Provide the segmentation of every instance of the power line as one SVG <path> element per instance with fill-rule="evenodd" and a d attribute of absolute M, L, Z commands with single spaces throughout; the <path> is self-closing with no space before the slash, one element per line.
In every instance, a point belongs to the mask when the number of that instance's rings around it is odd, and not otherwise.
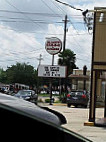
<path fill-rule="evenodd" d="M 52 12 L 56 14 L 55 12 L 45 1 L 41 0 L 44 4 L 44 6 L 45 4 L 47 8 L 48 7 Z M 57 15 L 58 15 L 58 14 L 57 13 Z M 59 17 L 60 17 L 60 16 L 59 15 Z"/>
<path fill-rule="evenodd" d="M 62 2 L 58 0 L 54 0 L 57 2 L 63 4 L 72 8 L 76 10 L 80 10 L 82 12 L 84 10 L 77 8 L 76 8 L 73 6 L 66 3 Z M 69 21 L 77 33 L 78 36 L 79 34 L 79 33 L 76 29 L 76 28 L 72 22 L 70 21 L 72 20 Z M 78 43 L 80 42 L 76 42 L 78 46 L 80 47 L 82 46 Z M 73 38 L 75 38 L 74 35 Z M 74 40 L 76 41 L 76 39 Z"/>
<path fill-rule="evenodd" d="M 1 17 L 1 21 L 6 22 L 25 22 L 30 23 L 31 21 L 31 24 L 33 20 L 34 22 L 37 23 L 41 23 L 44 24 L 42 23 L 47 24 L 53 23 L 56 24 L 61 24 L 64 22 L 60 21 L 47 20 L 41 19 L 32 19 L 32 20 L 23 18 L 14 17 L 0 16 Z M 83 22 L 79 22 L 75 21 L 77 22 L 73 22 L 73 24 L 85 24 Z"/>
<path fill-rule="evenodd" d="M 46 16 L 49 17 L 59 17 L 63 15 L 60 14 L 55 14 L 57 13 L 53 14 L 49 13 L 44 13 L 32 12 L 28 12 L 20 11 L 16 11 L 4 10 L 0 10 L 0 12 L 6 13 L 10 13 L 14 14 L 12 13 L 19 14 L 32 15 Z"/>
<path fill-rule="evenodd" d="M 56 34 L 55 32 L 53 35 L 53 33 L 39 32 L 35 31 L 31 31 L 29 32 L 33 34 L 34 33 L 35 33 L 39 35 L 39 34 L 43 35 L 41 34 L 48 35 L 52 35 L 50 36 L 56 35 L 63 36 L 63 34 L 61 33 Z M 88 35 L 88 33 L 80 33 L 82 34 L 78 33 L 80 34 L 67 34 L 67 36 L 75 36 L 73 37 L 77 36 Z M 23 33 L 23 31 L 21 31 L 11 28 L 12 29 L 8 28 L 5 27 L 4 29 L 12 31 L 15 31 L 19 33 L 28 34 L 26 33 L 28 32 L 24 33 L 26 32 Z M 26 35 L 30 37 L 32 36 Z M 39 38 L 42 39 L 44 38 Z M 63 22 L 62 21 L 62 23 L 63 23 Z M 2 28 L 3 28 L 3 27 L 2 26 Z M 36 36 L 36 38 L 37 38 L 37 37 Z"/>
<path fill-rule="evenodd" d="M 54 0 L 57 2 L 67 6 L 72 8 L 73 9 L 81 11 L 84 11 L 82 9 L 76 8 L 73 6 L 64 2 L 58 1 L 60 0 Z"/>
<path fill-rule="evenodd" d="M 22 20 L 24 21 L 20 20 L 22 21 L 16 20 L 9 20 L 5 19 L 7 20 L 0 20 L 0 21 L 5 22 L 9 23 L 7 22 L 14 23 L 16 22 L 21 23 L 28 23 L 26 24 L 30 23 L 29 24 L 33 22 L 31 21 L 26 21 Z M 39 22 L 34 20 L 35 23 L 44 24 L 48 24 L 46 25 L 51 24 L 62 24 L 64 22 L 53 22 L 39 21 Z M 84 24 L 81 22 L 75 22 L 72 24 Z M 106 23 L 97 23 L 100 24 L 104 24 L 102 25 L 106 24 Z"/>
<path fill-rule="evenodd" d="M 32 23 L 36 24 L 37 25 L 41 28 L 41 26 L 37 23 L 34 22 L 30 17 L 26 15 L 22 12 L 19 10 L 21 9 L 19 9 L 15 6 L 6 0 L 5 0 L 6 2 L 18 11 L 28 19 L 32 21 Z"/>
<path fill-rule="evenodd" d="M 12 13 L 19 14 L 32 15 L 44 16 L 49 17 L 57 17 L 57 18 L 65 15 L 66 14 L 62 15 L 64 14 L 58 14 L 54 13 L 56 14 L 48 13 L 44 13 L 32 12 L 28 12 L 20 11 L 22 12 L 16 11 L 4 10 L 0 10 L 0 12 L 7 13 Z M 76 18 L 74 17 L 79 18 L 83 18 L 83 15 L 70 15 L 70 16 Z M 99 19 L 100 17 L 101 16 L 97 16 L 95 17 Z M 64 10 L 63 10 L 64 12 L 66 11 Z M 106 19 L 105 16 L 104 18 Z M 69 15 L 67 16 L 69 17 Z"/>
<path fill-rule="evenodd" d="M 50 0 L 50 1 L 58 10 L 62 12 L 62 14 L 66 15 L 67 14 L 59 5 L 57 6 L 54 1 Z M 65 13 L 64 14 L 64 12 L 65 12 Z"/>
<path fill-rule="evenodd" d="M 34 15 L 45 17 L 53 17 L 57 18 L 62 17 L 63 14 L 58 14 L 54 13 L 56 14 L 48 13 L 44 13 L 32 12 L 28 12 L 20 11 L 22 12 L 16 11 L 4 10 L 0 10 L 0 12 L 6 13 L 17 14 L 23 14 L 28 15 L 32 15 L 36 16 Z"/>
<path fill-rule="evenodd" d="M 32 19 L 27 18 L 31 21 L 32 23 Z M 21 10 L 20 12 L 17 12 L 21 14 L 22 14 Z M 75 9 L 75 8 L 74 7 L 74 9 Z M 34 21 L 34 23 L 35 23 L 35 22 Z"/>
<path fill-rule="evenodd" d="M 51 17 L 57 17 L 57 18 L 65 15 L 66 14 L 62 15 L 64 14 L 58 14 L 54 13 L 56 14 L 50 13 L 43 13 L 35 12 L 21 11 L 22 12 L 17 11 L 3 10 L 0 9 L 0 12 L 5 13 L 10 13 L 15 14 L 13 13 L 17 14 L 21 14 L 32 15 L 44 16 Z M 72 17 L 84 17 L 81 15 L 69 15 Z M 64 9 L 63 11 L 66 13 Z"/>

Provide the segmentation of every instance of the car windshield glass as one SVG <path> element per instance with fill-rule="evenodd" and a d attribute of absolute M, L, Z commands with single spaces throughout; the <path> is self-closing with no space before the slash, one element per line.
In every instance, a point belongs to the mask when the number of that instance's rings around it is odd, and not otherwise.
<path fill-rule="evenodd" d="M 71 92 L 71 95 L 83 95 L 83 92 Z"/>
<path fill-rule="evenodd" d="M 25 96 L 23 95 L 27 96 L 25 95 L 31 95 L 31 91 L 20 91 L 17 93 L 21 96 Z"/>

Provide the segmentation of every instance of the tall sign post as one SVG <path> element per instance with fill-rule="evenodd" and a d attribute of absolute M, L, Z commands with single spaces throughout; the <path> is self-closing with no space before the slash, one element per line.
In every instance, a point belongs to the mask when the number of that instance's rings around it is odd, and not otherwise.
<path fill-rule="evenodd" d="M 50 37 L 52 38 L 47 38 L 45 45 L 45 48 L 48 53 L 52 55 L 52 67 L 54 64 L 54 55 L 58 54 L 61 50 L 62 48 L 62 44 L 61 40 L 55 37 Z M 50 105 L 52 105 L 52 78 L 50 78 Z"/>

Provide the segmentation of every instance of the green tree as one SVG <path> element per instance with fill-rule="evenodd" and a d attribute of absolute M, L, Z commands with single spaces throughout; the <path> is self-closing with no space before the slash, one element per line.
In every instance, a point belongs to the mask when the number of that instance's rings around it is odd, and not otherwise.
<path fill-rule="evenodd" d="M 28 65 L 25 63 L 18 63 L 15 65 L 10 66 L 12 67 L 8 67 L 7 71 L 6 69 L 8 83 L 20 83 L 33 86 L 35 84 L 36 84 L 37 81 L 36 80 L 37 73 L 36 72 L 34 69 L 34 67 L 30 65 Z"/>
<path fill-rule="evenodd" d="M 69 49 L 64 50 L 66 51 L 60 52 L 58 56 L 59 56 L 58 63 L 58 65 L 62 65 L 67 66 L 67 75 L 71 74 L 73 70 L 74 69 L 78 68 L 75 63 L 76 61 L 76 54 L 74 54 L 74 52 Z"/>
<path fill-rule="evenodd" d="M 7 76 L 6 71 L 5 71 L 2 69 L 0 69 L 0 82 L 5 83 L 7 83 Z"/>

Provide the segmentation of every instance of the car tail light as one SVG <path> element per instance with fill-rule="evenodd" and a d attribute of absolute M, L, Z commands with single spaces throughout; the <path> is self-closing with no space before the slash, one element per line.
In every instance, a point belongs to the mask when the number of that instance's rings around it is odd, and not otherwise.
<path fill-rule="evenodd" d="M 83 93 L 82 98 L 84 98 L 85 100 L 86 96 L 85 93 L 84 95 Z"/>
<path fill-rule="evenodd" d="M 70 97 L 70 94 L 67 94 L 67 97 Z"/>

